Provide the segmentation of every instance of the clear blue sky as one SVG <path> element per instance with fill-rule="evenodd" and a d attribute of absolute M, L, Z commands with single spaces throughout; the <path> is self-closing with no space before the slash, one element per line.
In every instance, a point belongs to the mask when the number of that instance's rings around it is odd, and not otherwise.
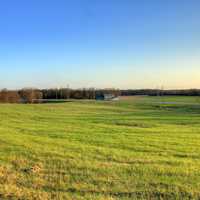
<path fill-rule="evenodd" d="M 194 0 L 83 0 L 7 0 L 0 3 L 0 88 L 4 88 L 37 87 L 41 88 L 52 87 L 63 87 L 69 85 L 74 88 L 85 87 L 106 87 L 129 88 L 154 88 L 162 86 L 166 88 L 200 88 L 200 0 Z"/>

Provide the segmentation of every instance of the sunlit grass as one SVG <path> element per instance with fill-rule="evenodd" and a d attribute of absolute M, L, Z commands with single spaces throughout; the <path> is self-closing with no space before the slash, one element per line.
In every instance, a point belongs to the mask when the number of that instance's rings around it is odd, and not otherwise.
<path fill-rule="evenodd" d="M 126 99 L 114 102 L 101 102 L 89 101 L 54 104 L 22 105 L 0 104 L 0 199 L 106 199 L 200 199 L 200 112 L 199 99 L 195 97 L 141 97 Z M 175 102 L 171 104 L 162 104 L 158 102 Z M 186 102 L 190 104 L 183 105 L 176 102 Z"/>

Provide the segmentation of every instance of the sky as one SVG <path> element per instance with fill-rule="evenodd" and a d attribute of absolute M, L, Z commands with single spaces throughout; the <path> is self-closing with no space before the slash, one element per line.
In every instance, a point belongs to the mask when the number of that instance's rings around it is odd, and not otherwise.
<path fill-rule="evenodd" d="M 163 87 L 167 89 L 180 88 L 200 88 L 200 1 L 198 0 L 118 0 L 28 0 L 7 0 L 5 1 L 0 1 L 0 88 L 5 88 L 14 89 L 26 87 L 48 88 L 53 87 L 90 88 L 88 87 L 103 88 L 119 88 L 124 89 L 133 88 L 158 88 Z"/>

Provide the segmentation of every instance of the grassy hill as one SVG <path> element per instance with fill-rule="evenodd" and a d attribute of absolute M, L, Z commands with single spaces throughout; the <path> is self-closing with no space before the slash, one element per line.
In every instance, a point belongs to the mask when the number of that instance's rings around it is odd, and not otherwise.
<path fill-rule="evenodd" d="M 28 105 L 12 104 L 0 104 L 0 199 L 75 199 L 97 199 L 101 200 L 128 199 L 200 199 L 200 100 L 196 97 L 132 97 L 113 102 L 78 101 L 65 103 Z"/>

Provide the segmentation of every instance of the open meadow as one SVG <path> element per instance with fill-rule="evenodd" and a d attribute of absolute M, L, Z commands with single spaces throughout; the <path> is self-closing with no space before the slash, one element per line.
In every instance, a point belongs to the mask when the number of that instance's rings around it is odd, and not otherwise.
<path fill-rule="evenodd" d="M 63 103 L 31 104 L 0 104 L 0 199 L 34 199 L 39 200 L 56 199 L 92 200 L 159 199 L 200 199 L 200 97 L 145 97 L 138 97 L 122 98 L 118 101 L 79 101 Z"/>

